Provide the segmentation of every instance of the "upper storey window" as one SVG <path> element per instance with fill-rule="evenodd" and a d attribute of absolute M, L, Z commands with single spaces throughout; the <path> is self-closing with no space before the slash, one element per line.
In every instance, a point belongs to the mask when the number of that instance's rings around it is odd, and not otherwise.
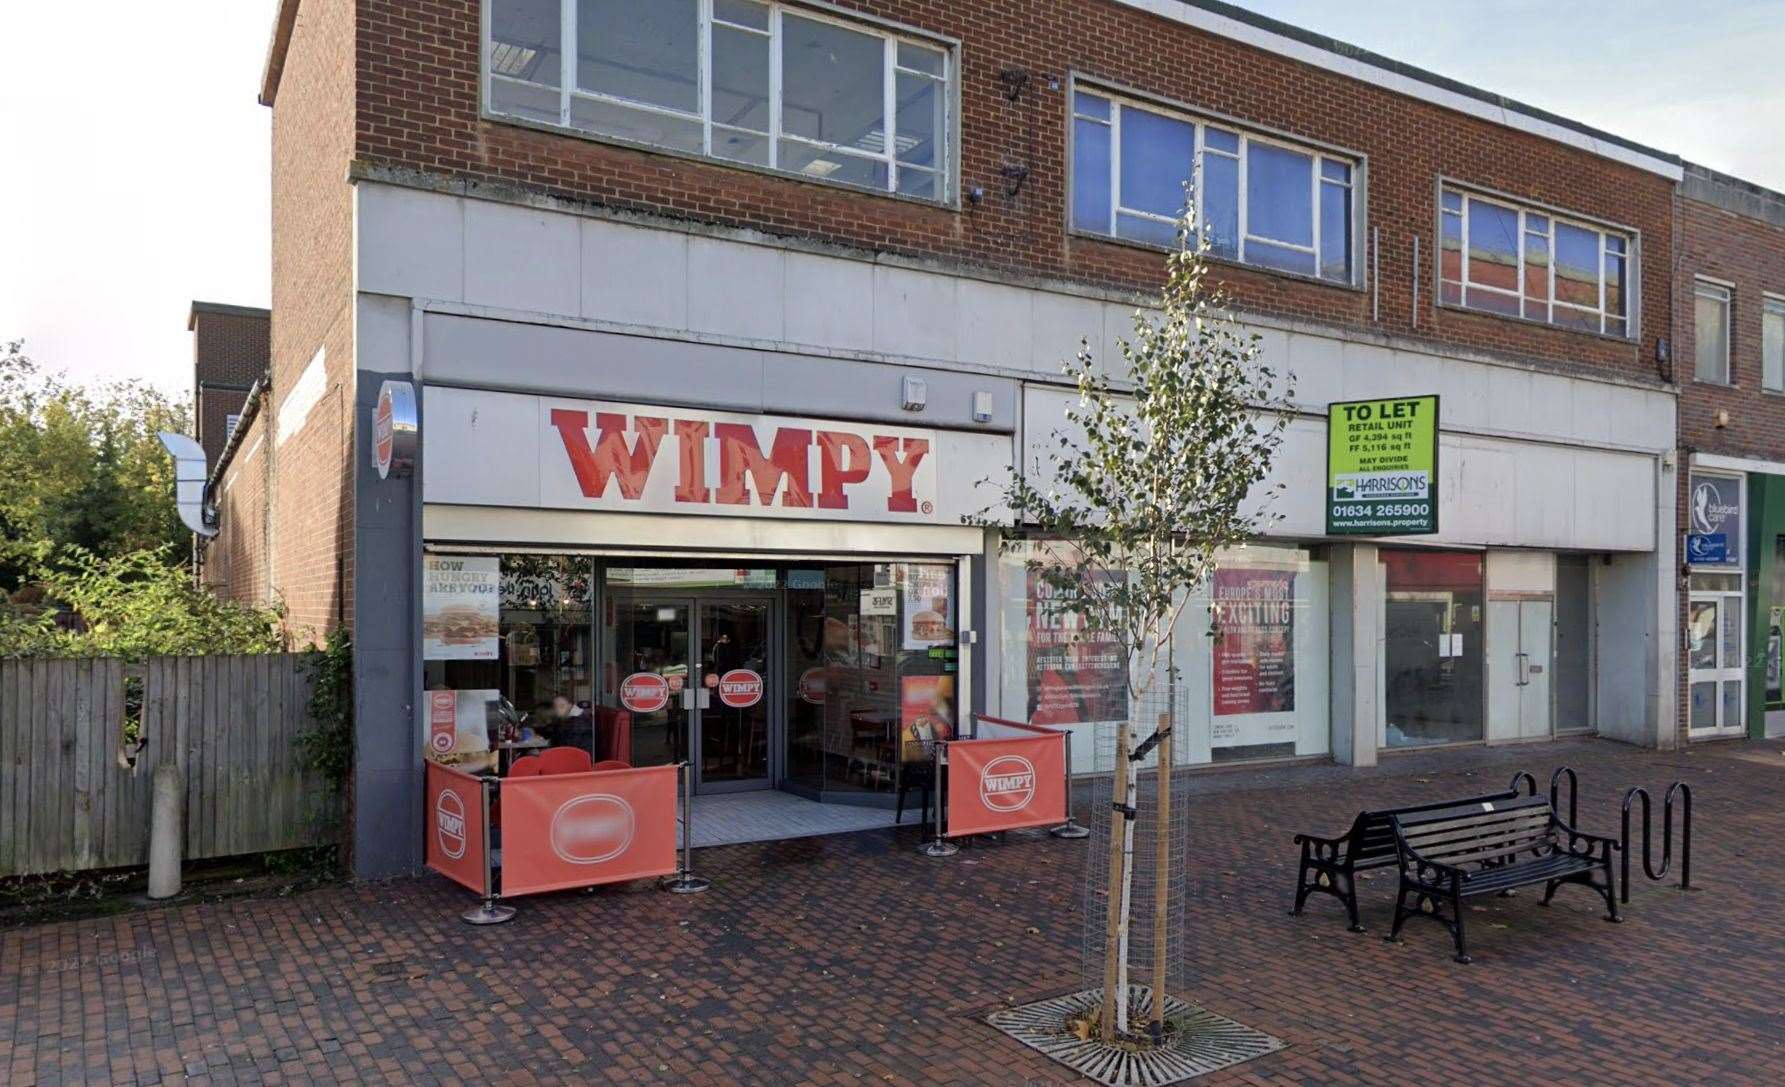
<path fill-rule="evenodd" d="M 1278 270 L 1348 284 L 1354 282 L 1356 164 L 1352 159 L 1129 101 L 1098 91 L 1077 89 L 1073 97 L 1072 225 L 1076 230 L 1159 246 L 1176 245 L 1176 222 L 1185 210 L 1187 183 L 1200 204 L 1198 222 L 1216 256 Z"/>
<path fill-rule="evenodd" d="M 1440 299 L 1443 303 L 1618 337 L 1631 337 L 1635 330 L 1631 317 L 1635 243 L 1629 233 L 1562 217 L 1446 186 L 1441 189 Z"/>
<path fill-rule="evenodd" d="M 491 114 L 552 125 L 608 138 L 939 202 L 951 199 L 951 53 L 939 43 L 796 8 L 753 0 L 487 0 L 486 105 Z"/>

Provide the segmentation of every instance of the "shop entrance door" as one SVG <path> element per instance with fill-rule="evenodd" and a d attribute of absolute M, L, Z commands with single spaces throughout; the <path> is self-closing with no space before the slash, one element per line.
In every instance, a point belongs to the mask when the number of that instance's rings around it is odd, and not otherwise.
<path fill-rule="evenodd" d="M 1489 695 L 1490 741 L 1548 739 L 1553 735 L 1552 662 L 1554 603 L 1550 598 L 1527 598 L 1490 600 L 1488 636 L 1492 688 Z"/>
<path fill-rule="evenodd" d="M 765 593 L 744 597 L 696 601 L 696 658 L 692 663 L 694 780 L 697 791 L 707 793 L 768 788 L 776 778 L 782 747 L 774 707 L 780 704 L 771 683 L 775 598 Z"/>
<path fill-rule="evenodd" d="M 1745 730 L 1745 695 L 1744 598 L 1740 592 L 1694 592 L 1689 597 L 1687 644 L 1689 668 L 1689 732 L 1695 738 L 1742 735 Z"/>

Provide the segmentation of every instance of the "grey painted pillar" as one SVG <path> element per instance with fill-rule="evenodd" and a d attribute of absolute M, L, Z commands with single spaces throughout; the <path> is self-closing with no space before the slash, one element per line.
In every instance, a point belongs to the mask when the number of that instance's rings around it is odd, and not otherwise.
<path fill-rule="evenodd" d="M 1332 757 L 1339 763 L 1357 766 L 1375 766 L 1377 759 L 1377 740 L 1383 712 L 1380 692 L 1383 598 L 1383 578 L 1375 544 L 1345 544 L 1332 547 L 1330 559 L 1330 677 Z"/>
<path fill-rule="evenodd" d="M 385 379 L 411 380 L 410 372 L 377 373 L 361 370 L 358 374 L 354 428 L 355 556 L 353 601 L 355 758 L 353 782 L 354 875 L 359 878 L 377 878 L 414 872 L 421 867 L 423 788 L 421 743 L 415 703 L 421 684 L 418 636 L 420 577 L 420 463 L 412 477 L 380 479 L 371 464 L 370 417 Z"/>

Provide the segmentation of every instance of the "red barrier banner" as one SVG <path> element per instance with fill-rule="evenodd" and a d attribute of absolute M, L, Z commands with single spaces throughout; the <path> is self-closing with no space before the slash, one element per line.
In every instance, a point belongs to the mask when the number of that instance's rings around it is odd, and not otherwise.
<path fill-rule="evenodd" d="M 488 841 L 483 780 L 428 760 L 426 764 L 426 862 L 429 867 L 481 895 L 488 892 Z"/>
<path fill-rule="evenodd" d="M 998 730 L 1000 737 L 950 742 L 946 745 L 948 782 L 947 836 L 956 837 L 1029 827 L 1057 825 L 1066 822 L 1065 735 L 1020 727 Z M 987 732 L 982 718 L 981 736 Z"/>
<path fill-rule="evenodd" d="M 503 898 L 670 874 L 676 871 L 677 767 L 657 767 L 504 779 L 500 788 L 503 828 L 501 893 Z"/>

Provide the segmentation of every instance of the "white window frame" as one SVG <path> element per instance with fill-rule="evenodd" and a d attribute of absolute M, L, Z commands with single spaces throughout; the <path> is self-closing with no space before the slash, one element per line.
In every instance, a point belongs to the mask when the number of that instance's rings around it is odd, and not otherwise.
<path fill-rule="evenodd" d="M 1785 296 L 1763 292 L 1762 299 L 1761 360 L 1761 384 L 1764 392 L 1785 393 Z M 1769 318 L 1777 318 L 1780 331 L 1774 342 L 1780 363 L 1778 380 L 1770 383 L 1767 378 L 1768 350 L 1767 323 Z"/>
<path fill-rule="evenodd" d="M 1123 111 L 1131 107 L 1188 124 L 1192 130 L 1192 159 L 1189 172 L 1197 198 L 1201 199 L 1204 155 L 1213 154 L 1236 160 L 1237 223 L 1234 256 L 1210 255 L 1268 273 L 1297 277 L 1332 286 L 1359 288 L 1362 271 L 1359 240 L 1364 234 L 1360 198 L 1364 156 L 1263 132 L 1218 116 L 1198 114 L 1088 80 L 1074 79 L 1069 87 L 1067 160 L 1069 176 L 1067 207 L 1068 230 L 1074 234 L 1159 249 L 1158 243 L 1119 234 L 1120 215 L 1174 226 L 1177 220 L 1121 205 L 1121 148 Z M 1250 234 L 1247 193 L 1249 148 L 1253 142 L 1280 147 L 1310 158 L 1312 247 Z M 1079 226 L 1073 219 L 1076 206 L 1076 128 L 1080 118 L 1110 128 L 1109 232 Z M 1323 276 L 1321 188 L 1324 183 L 1346 188 L 1350 199 L 1351 227 L 1347 237 L 1349 271 L 1344 279 Z M 1246 259 L 1246 242 L 1253 239 L 1263 244 L 1311 254 L 1314 260 L 1314 272 L 1304 273 Z M 1082 93 L 1107 99 L 1111 108 L 1108 122 L 1078 113 L 1077 96 Z M 1239 142 L 1236 152 L 1207 148 L 1205 136 L 1210 127 L 1235 134 Z M 1343 165 L 1349 173 L 1346 183 L 1324 181 L 1322 166 L 1327 160 Z"/>
<path fill-rule="evenodd" d="M 1636 340 L 1639 335 L 1639 233 L 1632 229 L 1601 222 L 1542 205 L 1529 204 L 1441 178 L 1438 191 L 1437 257 L 1433 262 L 1438 289 L 1437 298 L 1439 306 L 1497 317 L 1523 320 L 1567 331 L 1583 331 L 1622 340 Z M 1470 277 L 1470 209 L 1476 201 L 1516 213 L 1516 291 L 1473 282 Z M 1598 235 L 1597 308 L 1589 308 L 1556 298 L 1557 224 L 1564 224 Z M 1526 248 L 1529 238 L 1544 238 L 1549 256 L 1543 297 L 1526 295 Z M 1461 235 L 1459 279 L 1445 280 L 1443 268 L 1444 220 L 1449 214 L 1459 217 Z M 1611 258 L 1621 256 L 1624 262 L 1624 313 L 1609 313 L 1607 271 Z M 1468 304 L 1469 293 L 1477 290 L 1517 301 L 1518 314 L 1510 314 Z M 1555 322 L 1557 307 L 1577 314 L 1597 317 L 1597 329 Z M 1460 196 L 1461 210 L 1452 213 L 1443 206 L 1445 195 Z M 1446 301 L 1443 290 L 1454 283 L 1458 289 L 1457 302 Z M 1546 228 L 1537 231 L 1529 226 L 1532 216 L 1546 219 Z M 1544 316 L 1534 317 L 1526 313 L 1528 303 L 1540 306 Z M 1610 329 L 1610 322 L 1621 319 L 1626 325 L 1622 334 Z M 1622 240 L 1623 253 L 1612 252 L 1612 239 Z"/>
<path fill-rule="evenodd" d="M 1734 284 L 1701 276 L 1695 276 L 1693 282 L 1694 326 L 1693 363 L 1692 377 L 1695 382 L 1725 386 L 1734 384 L 1733 362 L 1734 316 Z M 1710 379 L 1700 376 L 1698 352 L 1697 303 L 1701 298 L 1720 302 L 1724 308 L 1724 326 L 1723 355 L 1720 378 Z"/>
<path fill-rule="evenodd" d="M 768 31 L 714 18 L 714 0 L 697 0 L 697 113 L 577 88 L 577 0 L 558 0 L 560 20 L 560 71 L 557 89 L 494 73 L 493 0 L 481 0 L 481 113 L 488 120 L 545 128 L 595 140 L 621 144 L 747 170 L 768 171 L 780 176 L 935 205 L 955 205 L 959 138 L 958 42 L 871 18 L 846 18 L 828 12 L 769 0 L 749 0 L 768 11 Z M 887 139 L 878 153 L 782 133 L 782 21 L 785 13 L 880 38 L 883 46 L 883 122 Z M 712 154 L 712 33 L 715 24 L 769 38 L 769 132 L 760 134 L 769 142 L 767 167 Z M 900 163 L 897 153 L 897 81 L 900 73 L 936 80 L 941 86 L 943 132 L 937 136 L 937 162 L 932 166 Z M 700 125 L 702 136 L 700 152 L 691 152 L 612 135 L 571 123 L 574 100 L 600 102 Z M 778 164 L 782 139 L 825 151 L 883 162 L 887 168 L 887 187 L 870 187 L 782 168 Z M 499 82 L 559 93 L 559 116 L 556 124 L 498 110 L 491 89 Z M 937 52 L 943 63 L 940 77 L 898 65 L 898 50 L 901 43 Z M 902 168 L 937 176 L 937 196 L 911 196 L 900 192 L 899 175 Z"/>

